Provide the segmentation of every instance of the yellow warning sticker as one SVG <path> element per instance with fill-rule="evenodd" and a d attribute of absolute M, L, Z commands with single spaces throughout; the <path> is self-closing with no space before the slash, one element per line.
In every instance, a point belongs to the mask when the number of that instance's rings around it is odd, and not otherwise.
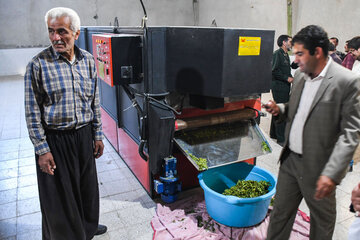
<path fill-rule="evenodd" d="M 239 39 L 239 44 L 238 55 L 240 56 L 259 55 L 260 55 L 261 39 L 261 37 L 252 37 L 240 36 Z"/>

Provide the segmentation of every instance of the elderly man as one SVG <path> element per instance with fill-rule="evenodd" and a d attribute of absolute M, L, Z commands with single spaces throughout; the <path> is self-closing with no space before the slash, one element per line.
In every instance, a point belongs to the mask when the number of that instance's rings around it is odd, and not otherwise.
<path fill-rule="evenodd" d="M 295 56 L 295 62 L 299 64 L 299 69 L 295 73 L 291 95 L 288 104 L 277 104 L 272 101 L 266 105 L 267 111 L 287 121 L 285 146 L 280 156 L 280 167 L 273 210 L 270 217 L 267 239 L 289 239 L 298 206 L 304 197 L 310 211 L 310 239 L 332 239 L 336 217 L 336 204 L 335 193 L 336 185 L 340 183 L 345 175 L 359 141 L 360 121 L 360 77 L 333 61 L 328 55 L 329 40 L 326 32 L 320 26 L 310 25 L 300 30 L 293 38 L 293 52 Z"/>
<path fill-rule="evenodd" d="M 74 42 L 80 34 L 80 18 L 74 10 L 66 8 L 53 8 L 46 13 L 45 18 L 51 45 L 33 58 L 27 66 L 25 78 L 25 112 L 29 135 L 35 149 L 37 175 L 42 218 L 42 231 L 43 239 L 69 239 L 84 240 L 91 239 L 94 235 L 106 232 L 106 226 L 98 225 L 99 215 L 99 194 L 95 160 L 101 156 L 104 149 L 97 80 L 97 75 L 93 55 L 75 46 Z"/>

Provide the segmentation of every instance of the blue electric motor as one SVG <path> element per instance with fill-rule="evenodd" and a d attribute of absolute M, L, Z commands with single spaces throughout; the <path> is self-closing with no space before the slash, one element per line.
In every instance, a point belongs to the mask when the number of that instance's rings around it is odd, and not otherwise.
<path fill-rule="evenodd" d="M 159 180 L 154 180 L 154 187 L 155 191 L 159 194 L 161 194 L 161 198 L 163 201 L 167 203 L 171 203 L 177 200 L 177 195 L 181 190 L 181 183 L 177 177 L 176 178 L 177 173 L 176 166 L 177 159 L 174 157 L 169 157 L 164 159 L 164 175 L 166 176 L 161 176 Z"/>

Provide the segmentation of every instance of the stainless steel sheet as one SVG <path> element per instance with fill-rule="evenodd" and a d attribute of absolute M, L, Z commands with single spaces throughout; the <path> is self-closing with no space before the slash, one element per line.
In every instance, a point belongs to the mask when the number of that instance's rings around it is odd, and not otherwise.
<path fill-rule="evenodd" d="M 271 152 L 271 148 L 269 144 L 266 140 L 256 122 L 252 120 L 237 122 L 205 127 L 192 130 L 179 132 L 175 136 L 175 142 L 193 165 L 199 170 L 199 167 L 190 155 L 191 154 L 198 158 L 203 158 L 207 159 L 208 168 L 212 168 L 248 159 L 266 154 Z"/>

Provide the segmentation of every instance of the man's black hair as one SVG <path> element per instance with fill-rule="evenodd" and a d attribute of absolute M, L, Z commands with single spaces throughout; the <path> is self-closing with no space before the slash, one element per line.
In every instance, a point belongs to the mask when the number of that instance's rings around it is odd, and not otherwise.
<path fill-rule="evenodd" d="M 335 37 L 331 37 L 330 40 L 335 39 L 336 40 L 336 44 L 340 43 L 339 42 L 339 39 Z"/>
<path fill-rule="evenodd" d="M 348 48 L 352 48 L 356 50 L 358 50 L 360 47 L 360 36 L 358 36 L 353 38 L 349 41 L 348 46 Z"/>
<path fill-rule="evenodd" d="M 293 46 L 296 43 L 303 44 L 305 49 L 309 50 L 310 55 L 314 55 L 316 46 L 317 47 L 321 47 L 325 56 L 327 56 L 328 55 L 329 43 L 328 35 L 322 27 L 315 25 L 309 25 L 300 30 L 293 38 L 292 41 Z"/>
<path fill-rule="evenodd" d="M 283 41 L 287 41 L 289 37 L 290 39 L 291 37 L 287 35 L 280 35 L 277 40 L 277 44 L 280 48 L 283 44 Z"/>

